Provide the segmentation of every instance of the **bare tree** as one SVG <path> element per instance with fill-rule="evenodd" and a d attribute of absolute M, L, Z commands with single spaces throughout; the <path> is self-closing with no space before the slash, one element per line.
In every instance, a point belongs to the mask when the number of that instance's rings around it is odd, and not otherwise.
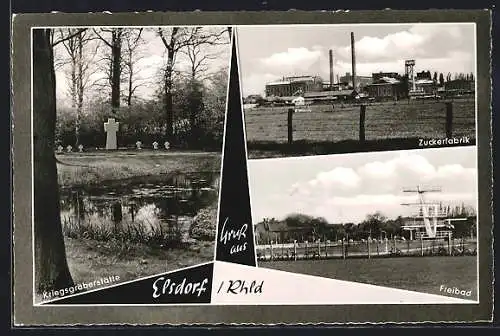
<path fill-rule="evenodd" d="M 137 69 L 136 68 L 137 62 L 143 57 L 138 54 L 138 49 L 143 43 L 141 36 L 143 31 L 143 27 L 138 29 L 128 29 L 124 31 L 123 38 L 124 51 L 122 56 L 124 68 L 124 75 L 126 75 L 126 89 L 125 98 L 128 106 L 131 106 L 132 99 L 136 91 L 140 86 L 145 85 L 141 78 L 137 78 Z"/>
<path fill-rule="evenodd" d="M 166 123 L 166 134 L 167 138 L 171 138 L 173 131 L 173 116 L 172 85 L 173 84 L 172 77 L 174 69 L 176 57 L 180 51 L 184 50 L 189 47 L 195 50 L 194 46 L 200 46 L 208 44 L 215 44 L 215 42 L 226 30 L 219 32 L 204 31 L 202 27 L 187 28 L 173 27 L 171 28 L 159 28 L 158 33 L 166 49 L 167 59 L 166 68 L 164 74 L 164 107 Z M 202 57 L 197 56 L 194 66 L 195 70 L 201 66 L 206 59 L 202 63 L 198 63 Z"/>
<path fill-rule="evenodd" d="M 219 57 L 222 51 L 212 48 L 222 45 L 229 45 L 230 39 L 225 38 L 226 29 L 221 30 L 217 29 L 203 28 L 197 27 L 191 29 L 190 33 L 193 37 L 192 43 L 186 45 L 186 48 L 180 51 L 187 57 L 189 64 L 189 73 L 191 80 L 204 80 L 203 76 L 206 75 L 209 69 L 209 62 Z"/>
<path fill-rule="evenodd" d="M 112 115 L 115 116 L 120 106 L 120 88 L 122 72 L 122 52 L 123 28 L 103 29 L 105 28 L 99 30 L 94 29 L 95 33 L 105 45 L 109 47 L 111 51 L 109 71 L 109 75 L 111 90 L 111 99 Z M 111 40 L 108 40 L 102 36 L 102 32 L 111 33 Z"/>
<path fill-rule="evenodd" d="M 34 158 L 34 228 L 35 250 L 35 277 L 36 289 L 38 293 L 49 290 L 69 287 L 74 284 L 67 264 L 64 240 L 62 230 L 60 214 L 60 204 L 56 162 L 54 151 L 56 116 L 56 90 L 53 51 L 51 45 L 51 32 L 47 29 L 33 29 L 33 102 L 33 136 L 34 146 L 33 150 Z"/>
<path fill-rule="evenodd" d="M 81 119 L 83 111 L 84 93 L 88 87 L 92 85 L 90 81 L 91 76 L 97 72 L 97 68 L 93 66 L 99 45 L 95 42 L 92 46 L 90 42 L 97 38 L 88 30 L 82 30 L 70 28 L 58 29 L 59 39 L 66 53 L 67 62 L 63 61 L 61 65 L 70 65 L 67 73 L 69 85 L 69 93 L 71 100 L 71 106 L 76 110 L 75 133 L 75 146 L 77 147 L 80 143 L 79 135 Z"/>

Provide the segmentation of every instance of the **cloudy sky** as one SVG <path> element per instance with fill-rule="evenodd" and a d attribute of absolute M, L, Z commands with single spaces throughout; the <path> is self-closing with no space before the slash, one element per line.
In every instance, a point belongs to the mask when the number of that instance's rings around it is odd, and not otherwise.
<path fill-rule="evenodd" d="M 144 99 L 150 98 L 158 86 L 158 80 L 161 68 L 165 67 L 166 61 L 166 55 L 165 48 L 160 38 L 157 34 L 157 28 L 152 28 L 148 27 L 142 32 L 143 43 L 137 51 L 140 59 L 134 67 L 137 72 L 137 77 L 142 79 L 143 84 L 137 91 L 138 96 Z M 230 49 L 229 38 L 229 34 L 223 35 L 228 45 L 204 47 L 205 53 L 217 56 L 206 61 L 210 72 L 214 72 L 220 70 L 220 68 L 229 66 Z M 69 104 L 68 81 L 69 66 L 63 66 L 56 69 L 56 86 L 58 102 L 61 104 Z M 109 52 L 109 47 L 105 46 L 101 43 L 98 53 L 93 58 L 89 71 L 94 73 L 88 82 L 94 82 L 105 77 L 105 73 L 97 68 L 103 67 L 106 62 L 101 60 L 105 52 Z M 176 58 L 175 70 L 180 71 L 188 71 L 189 62 L 186 56 L 180 52 Z M 55 59 L 63 59 L 68 57 L 63 45 L 59 43 L 54 49 Z M 85 52 L 86 56 L 92 55 L 97 42 L 91 42 Z M 95 87 L 87 92 L 86 98 L 91 98 L 99 88 Z M 210 30 L 219 31 L 225 27 L 212 26 L 204 28 Z M 101 35 L 110 41 L 110 32 L 105 32 Z"/>
<path fill-rule="evenodd" d="M 296 212 L 326 218 L 330 223 L 360 222 L 368 215 L 378 211 L 391 218 L 411 213 L 411 207 L 401 206 L 401 203 L 416 202 L 416 195 L 402 192 L 402 188 L 427 187 L 441 187 L 442 192 L 428 194 L 428 201 L 441 201 L 445 204 L 459 205 L 463 202 L 467 205 L 476 207 L 477 184 L 476 151 L 476 146 L 384 152 L 378 152 L 279 159 L 248 160 L 249 180 L 253 223 L 257 223 L 266 217 L 284 218 L 288 214 Z"/>
<path fill-rule="evenodd" d="M 284 76 L 304 74 L 319 75 L 325 80 L 329 80 L 329 67 L 328 50 L 332 48 L 334 59 L 334 76 L 351 72 L 350 32 L 354 32 L 356 54 L 357 74 L 368 76 L 378 71 L 404 73 L 404 59 L 416 59 L 415 71 L 427 70 L 446 73 L 475 72 L 475 25 L 470 23 L 453 23 L 451 24 L 406 24 L 362 25 L 272 26 L 246 26 L 237 28 L 242 88 L 244 96 L 251 94 L 263 94 L 265 83 L 275 80 Z"/>

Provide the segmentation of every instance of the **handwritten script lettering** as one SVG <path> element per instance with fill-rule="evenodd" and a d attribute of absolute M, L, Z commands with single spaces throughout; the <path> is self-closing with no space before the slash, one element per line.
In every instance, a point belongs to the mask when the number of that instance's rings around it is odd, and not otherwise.
<path fill-rule="evenodd" d="M 177 283 L 168 278 L 160 277 L 154 281 L 153 286 L 153 298 L 157 298 L 163 295 L 195 295 L 199 297 L 205 292 L 207 291 L 207 285 L 209 280 L 206 278 L 200 282 L 191 282 L 184 278 L 181 282 Z"/>
<path fill-rule="evenodd" d="M 250 280 L 229 280 L 226 282 L 222 281 L 217 292 L 217 293 L 221 293 L 221 292 L 229 294 L 261 294 L 263 290 L 264 281 Z"/>
<path fill-rule="evenodd" d="M 248 242 L 241 243 L 240 241 L 247 238 L 248 224 L 244 224 L 236 230 L 232 229 L 226 229 L 226 225 L 229 221 L 229 218 L 226 218 L 223 224 L 219 241 L 224 245 L 231 244 L 230 250 L 230 254 L 234 254 L 239 252 L 246 251 Z M 234 241 L 238 241 L 235 244 Z"/>

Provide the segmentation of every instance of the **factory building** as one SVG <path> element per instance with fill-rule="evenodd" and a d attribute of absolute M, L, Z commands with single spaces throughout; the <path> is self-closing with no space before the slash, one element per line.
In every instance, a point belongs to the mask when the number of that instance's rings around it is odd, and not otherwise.
<path fill-rule="evenodd" d="M 323 87 L 323 82 L 321 78 L 317 76 L 294 76 L 292 77 L 283 77 L 281 80 L 269 83 L 267 83 L 265 89 L 266 97 L 270 97 L 274 96 L 278 97 L 303 95 L 306 92 L 322 91 Z"/>
<path fill-rule="evenodd" d="M 355 90 L 350 89 L 348 90 L 326 91 L 318 92 L 305 92 L 304 97 L 306 104 L 325 103 L 331 103 L 337 101 L 351 101 L 355 99 L 358 95 Z"/>
<path fill-rule="evenodd" d="M 360 89 L 366 86 L 367 85 L 372 83 L 372 77 L 368 76 L 360 76 L 356 75 L 355 77 L 356 89 Z M 353 76 L 348 72 L 343 76 L 339 77 L 339 82 L 344 86 L 350 86 L 352 89 L 353 81 Z"/>
<path fill-rule="evenodd" d="M 447 95 L 454 95 L 461 94 L 459 95 L 467 94 L 471 94 L 475 92 L 475 82 L 474 80 L 466 79 L 454 79 L 456 80 L 451 80 L 444 83 L 444 85 L 445 91 Z"/>
<path fill-rule="evenodd" d="M 365 86 L 364 89 L 367 94 L 372 97 L 378 100 L 395 99 L 395 100 L 400 99 L 407 97 L 407 87 L 404 81 L 392 77 L 378 76 L 380 74 L 374 74 L 374 78 L 378 78 L 372 82 L 374 83 Z"/>

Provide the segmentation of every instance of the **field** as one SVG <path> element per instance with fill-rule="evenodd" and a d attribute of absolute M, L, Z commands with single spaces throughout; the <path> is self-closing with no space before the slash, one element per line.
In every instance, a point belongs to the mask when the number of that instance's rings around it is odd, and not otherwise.
<path fill-rule="evenodd" d="M 365 129 L 366 150 L 389 149 L 385 146 L 393 146 L 397 149 L 412 148 L 418 147 L 418 138 L 442 138 L 446 136 L 445 123 L 446 113 L 444 100 L 436 101 L 405 101 L 395 102 L 373 103 L 366 104 Z M 322 150 L 314 147 L 324 146 L 326 151 L 336 152 L 364 150 L 363 146 L 357 149 L 357 143 L 359 139 L 359 127 L 360 109 L 359 105 L 350 104 L 334 105 L 313 105 L 299 108 L 293 115 L 293 138 L 296 153 Z M 245 109 L 246 136 L 248 143 L 248 148 L 252 155 L 259 156 L 259 151 L 277 152 L 284 150 L 288 140 L 287 117 L 289 107 L 258 107 Z M 453 137 L 469 136 L 475 139 L 475 105 L 473 99 L 455 99 L 453 103 Z M 331 144 L 343 144 L 343 146 L 331 147 Z M 346 145 L 353 148 L 343 149 Z M 389 138 L 392 143 L 385 143 Z"/>
<path fill-rule="evenodd" d="M 296 273 L 319 276 L 341 280 L 357 282 L 402 289 L 434 294 L 449 295 L 439 291 L 441 285 L 467 290 L 472 290 L 472 296 L 466 299 L 477 300 L 477 260 L 475 256 L 461 256 L 459 257 L 412 257 L 365 259 L 346 259 L 283 261 L 277 261 L 260 263 L 259 267 L 269 268 Z"/>

